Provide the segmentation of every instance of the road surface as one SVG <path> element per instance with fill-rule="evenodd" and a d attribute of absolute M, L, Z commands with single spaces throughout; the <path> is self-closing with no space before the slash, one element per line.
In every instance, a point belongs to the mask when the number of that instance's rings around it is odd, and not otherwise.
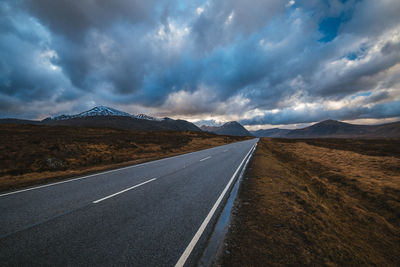
<path fill-rule="evenodd" d="M 2 266 L 26 265 L 33 266 L 57 265 L 80 266 L 103 266 L 118 265 L 141 266 L 192 266 L 196 264 L 206 244 L 214 224 L 235 177 L 246 163 L 258 139 L 252 139 L 183 155 L 109 171 L 101 173 L 7 193 L 0 194 L 0 262 Z"/>

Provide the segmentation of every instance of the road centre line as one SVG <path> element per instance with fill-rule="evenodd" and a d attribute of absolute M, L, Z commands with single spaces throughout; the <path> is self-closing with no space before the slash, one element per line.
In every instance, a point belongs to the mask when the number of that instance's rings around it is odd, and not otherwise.
<path fill-rule="evenodd" d="M 148 183 L 153 181 L 157 179 L 158 178 L 153 178 L 151 179 L 136 185 L 123 190 L 113 194 L 97 200 L 92 202 L 94 204 L 96 204 L 105 200 L 113 197 L 128 191 L 141 186 Z"/>
<path fill-rule="evenodd" d="M 234 173 L 228 183 L 211 209 L 198 230 L 197 231 L 191 241 L 188 245 L 176 264 L 175 267 L 180 267 L 184 266 L 185 263 L 204 231 L 211 219 L 215 213 L 218 207 L 235 178 L 242 166 L 245 161 L 247 165 L 246 159 L 248 159 L 255 148 L 257 143 L 252 146 L 252 147 L 243 159 Z"/>
<path fill-rule="evenodd" d="M 209 156 L 207 157 L 200 160 L 200 161 L 204 161 L 211 158 L 211 156 Z"/>

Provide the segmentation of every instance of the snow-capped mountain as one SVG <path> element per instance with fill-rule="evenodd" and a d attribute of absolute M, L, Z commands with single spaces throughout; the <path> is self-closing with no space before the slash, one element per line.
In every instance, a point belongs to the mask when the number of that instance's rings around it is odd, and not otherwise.
<path fill-rule="evenodd" d="M 79 127 L 102 127 L 122 129 L 128 130 L 149 131 L 201 131 L 198 127 L 188 121 L 180 120 L 176 120 L 168 118 L 158 118 L 143 114 L 134 115 L 111 108 L 102 106 L 99 106 L 87 111 L 74 115 L 62 115 L 50 118 L 46 118 L 38 123 L 48 125 L 57 125 Z"/>
<path fill-rule="evenodd" d="M 62 115 L 49 118 L 45 119 L 47 120 L 58 121 L 62 120 L 66 120 L 76 118 L 92 117 L 99 116 L 118 116 L 135 118 L 139 119 L 156 121 L 160 121 L 162 120 L 145 114 L 132 115 L 128 113 L 114 109 L 109 107 L 102 106 L 98 106 L 86 111 L 82 112 L 78 114 L 72 115 Z"/>

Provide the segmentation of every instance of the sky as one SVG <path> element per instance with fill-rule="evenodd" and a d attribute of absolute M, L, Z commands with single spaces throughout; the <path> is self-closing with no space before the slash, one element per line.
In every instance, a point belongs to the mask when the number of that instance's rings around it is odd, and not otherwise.
<path fill-rule="evenodd" d="M 333 119 L 358 123 L 372 124 L 400 120 L 400 0 L 394 0 L 222 0 L 218 1 L 154 0 L 1 0 L 0 5 L 0 117 L 38 119 L 61 114 L 75 114 L 99 105 L 108 106 L 134 114 L 141 113 L 185 119 L 196 123 L 215 124 L 236 120 L 251 129 L 279 127 L 294 128 L 327 119 Z"/>

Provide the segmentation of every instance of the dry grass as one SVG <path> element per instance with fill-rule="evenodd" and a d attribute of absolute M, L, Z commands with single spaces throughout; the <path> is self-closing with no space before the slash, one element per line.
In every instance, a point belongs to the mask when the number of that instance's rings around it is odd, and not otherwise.
<path fill-rule="evenodd" d="M 233 222 L 228 235 L 226 250 L 229 251 L 219 260 L 222 266 L 294 266 L 301 265 L 334 266 L 400 266 L 400 155 L 391 149 L 386 149 L 396 145 L 397 140 L 380 141 L 381 157 L 369 148 L 375 144 L 373 140 L 291 140 L 261 139 L 257 151 L 247 174 L 248 178 L 244 180 L 239 192 L 239 199 L 236 204 Z M 352 152 L 352 142 L 356 144 Z"/>
<path fill-rule="evenodd" d="M 0 191 L 6 190 L 48 181 L 114 168 L 194 151 L 245 139 L 241 137 L 219 136 L 212 134 L 200 132 L 150 132 L 132 131 L 104 128 L 89 128 L 57 126 L 19 125 L 0 125 Z"/>

